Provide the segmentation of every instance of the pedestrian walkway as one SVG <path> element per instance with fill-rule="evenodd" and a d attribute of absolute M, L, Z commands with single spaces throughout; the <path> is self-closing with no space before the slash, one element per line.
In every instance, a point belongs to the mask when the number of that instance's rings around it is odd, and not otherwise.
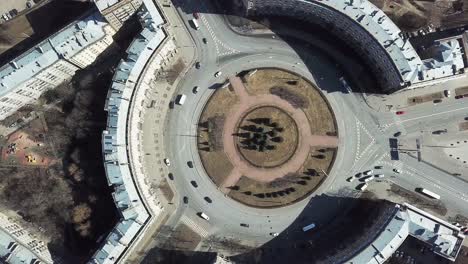
<path fill-rule="evenodd" d="M 188 226 L 189 227 L 195 232 L 204 238 L 208 237 L 209 233 L 209 232 L 195 221 L 191 219 L 185 215 L 184 214 L 181 218 L 181 222 Z"/>

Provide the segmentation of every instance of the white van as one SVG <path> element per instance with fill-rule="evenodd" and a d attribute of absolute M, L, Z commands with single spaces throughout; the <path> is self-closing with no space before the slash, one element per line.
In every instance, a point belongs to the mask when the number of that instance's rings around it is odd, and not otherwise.
<path fill-rule="evenodd" d="M 177 96 L 176 103 L 176 104 L 181 105 L 183 105 L 186 99 L 186 95 L 184 94 L 180 94 Z"/>
<path fill-rule="evenodd" d="M 360 185 L 356 188 L 360 191 L 364 191 L 368 186 L 368 184 L 366 183 L 364 183 Z"/>
<path fill-rule="evenodd" d="M 209 219 L 209 216 L 202 212 L 201 213 L 200 211 L 199 216 L 207 221 L 209 221 L 210 217 Z"/>
<path fill-rule="evenodd" d="M 374 176 L 368 176 L 368 177 L 364 179 L 365 184 L 366 183 L 369 182 L 375 178 Z"/>

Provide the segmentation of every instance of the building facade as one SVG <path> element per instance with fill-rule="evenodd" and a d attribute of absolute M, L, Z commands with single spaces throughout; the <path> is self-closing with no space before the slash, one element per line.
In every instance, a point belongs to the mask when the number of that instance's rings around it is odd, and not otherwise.
<path fill-rule="evenodd" d="M 116 31 L 120 29 L 125 21 L 129 19 L 133 14 L 135 14 L 142 4 L 142 0 L 94 0 L 96 5 L 102 14 L 106 19 L 109 23 Z"/>
<path fill-rule="evenodd" d="M 7 64 L 0 68 L 0 119 L 4 119 L 21 107 L 39 98 L 42 93 L 47 90 L 53 88 L 66 81 L 71 79 L 77 70 L 82 69 L 93 63 L 102 52 L 113 43 L 112 37 L 115 32 L 97 11 L 85 17 L 84 17 L 61 30 L 22 54 Z"/>

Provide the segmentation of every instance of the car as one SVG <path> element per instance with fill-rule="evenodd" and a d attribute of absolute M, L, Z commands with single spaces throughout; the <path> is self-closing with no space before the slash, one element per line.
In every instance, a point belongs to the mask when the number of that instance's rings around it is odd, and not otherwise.
<path fill-rule="evenodd" d="M 434 105 L 435 104 L 438 104 L 442 102 L 442 100 L 440 99 L 437 99 L 433 100 Z"/>
<path fill-rule="evenodd" d="M 372 174 L 373 172 L 373 170 L 366 170 L 368 171 L 364 171 L 363 174 L 364 176 L 368 176 Z"/>
<path fill-rule="evenodd" d="M 373 168 L 375 169 L 383 169 L 383 166 L 378 165 Z"/>
<path fill-rule="evenodd" d="M 457 222 L 453 222 L 455 223 L 451 223 L 457 227 L 459 227 L 459 228 L 463 226 L 459 223 Z"/>
<path fill-rule="evenodd" d="M 363 181 L 365 183 L 372 181 L 375 177 L 376 176 L 373 175 L 369 176 L 365 178 L 361 179 L 361 181 Z"/>
<path fill-rule="evenodd" d="M 244 223 L 240 223 L 240 226 L 248 228 L 249 226 L 249 224 Z"/>
<path fill-rule="evenodd" d="M 356 173 L 354 176 L 357 178 L 360 178 L 362 175 L 362 173 L 358 172 L 360 173 Z"/>
<path fill-rule="evenodd" d="M 207 221 L 209 221 L 210 218 L 205 213 L 201 212 L 200 213 L 199 211 L 198 216 L 206 220 Z"/>
<path fill-rule="evenodd" d="M 401 173 L 401 170 L 400 170 L 396 168 L 392 170 L 396 173 Z"/>
<path fill-rule="evenodd" d="M 31 2 L 27 2 L 26 4 L 27 8 L 31 8 L 32 7 L 32 3 Z"/>
<path fill-rule="evenodd" d="M 347 179 L 348 182 L 353 182 L 355 178 L 356 177 L 352 176 L 348 178 Z"/>
<path fill-rule="evenodd" d="M 384 176 L 384 174 L 375 174 L 375 176 L 374 174 L 375 178 L 383 178 Z"/>
<path fill-rule="evenodd" d="M 168 177 L 170 180 L 174 180 L 174 178 L 173 173 L 168 173 Z"/>
<path fill-rule="evenodd" d="M 201 63 L 200 62 L 196 62 L 195 67 L 197 68 L 195 69 L 200 69 L 201 67 Z"/>
<path fill-rule="evenodd" d="M 205 44 L 207 44 L 207 42 L 208 42 L 206 38 L 202 38 L 202 42 Z"/>
<path fill-rule="evenodd" d="M 399 131 L 395 133 L 394 136 L 394 137 L 398 137 L 403 133 Z"/>
<path fill-rule="evenodd" d="M 212 203 L 212 202 L 211 198 L 210 198 L 206 196 L 205 195 L 204 199 L 206 202 L 211 203 Z"/>
<path fill-rule="evenodd" d="M 193 162 L 192 161 L 188 161 L 187 164 L 187 165 L 189 168 L 193 168 L 194 166 L 193 167 Z"/>
<path fill-rule="evenodd" d="M 214 76 L 214 77 L 218 77 L 221 76 L 222 72 L 220 71 L 219 71 L 215 73 Z"/>
<path fill-rule="evenodd" d="M 199 88 L 200 87 L 196 86 L 192 89 L 193 94 L 197 94 L 199 90 Z"/>
<path fill-rule="evenodd" d="M 184 196 L 183 199 L 184 204 L 187 204 L 188 202 L 188 197 L 186 196 Z"/>
<path fill-rule="evenodd" d="M 194 11 L 193 16 L 195 19 L 199 19 L 199 13 L 195 12 Z"/>
<path fill-rule="evenodd" d="M 270 235 L 274 237 L 276 237 L 280 234 L 276 232 L 275 232 L 271 232 Z"/>
<path fill-rule="evenodd" d="M 437 135 L 443 134 L 447 133 L 447 129 L 442 129 L 444 130 L 437 130 L 432 132 L 432 134 Z"/>
<path fill-rule="evenodd" d="M 464 235 L 468 235 L 468 230 L 465 230 L 464 233 Z"/>
<path fill-rule="evenodd" d="M 459 99 L 463 98 L 463 95 L 458 95 L 454 97 L 456 98 L 454 99 Z"/>
<path fill-rule="evenodd" d="M 444 90 L 444 96 L 446 97 L 450 97 L 451 94 L 450 90 Z"/>
<path fill-rule="evenodd" d="M 360 191 L 364 191 L 368 186 L 368 184 L 367 183 L 363 183 L 359 185 L 355 188 Z"/>
<path fill-rule="evenodd" d="M 192 180 L 190 183 L 191 183 L 193 187 L 197 188 L 198 186 L 198 184 L 196 183 L 197 182 Z"/>
<path fill-rule="evenodd" d="M 167 158 L 166 158 L 163 160 L 166 166 L 170 166 L 171 164 L 169 159 Z"/>
<path fill-rule="evenodd" d="M 405 111 L 398 111 L 397 110 L 396 115 L 401 115 L 405 114 Z"/>

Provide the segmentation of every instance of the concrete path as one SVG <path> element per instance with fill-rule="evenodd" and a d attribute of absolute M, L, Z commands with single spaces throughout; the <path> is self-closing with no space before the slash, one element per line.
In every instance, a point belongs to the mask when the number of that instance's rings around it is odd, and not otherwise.
<path fill-rule="evenodd" d="M 232 76 L 229 80 L 235 92 L 240 99 L 238 104 L 233 107 L 226 116 L 223 132 L 223 141 L 224 151 L 234 168 L 221 186 L 224 192 L 230 191 L 226 187 L 234 186 L 243 175 L 259 182 L 270 182 L 289 173 L 298 171 L 307 159 L 309 155 L 311 147 L 325 147 L 336 148 L 338 145 L 338 138 L 333 136 L 312 135 L 309 122 L 304 112 L 300 109 L 295 108 L 288 102 L 277 96 L 269 94 L 257 95 L 249 95 L 244 85 L 239 77 Z M 253 166 L 243 159 L 236 146 L 235 139 L 233 135 L 236 131 L 238 122 L 244 114 L 252 109 L 261 106 L 273 106 L 282 109 L 288 113 L 297 125 L 298 131 L 298 147 L 290 160 L 280 166 L 273 168 L 258 168 Z"/>

